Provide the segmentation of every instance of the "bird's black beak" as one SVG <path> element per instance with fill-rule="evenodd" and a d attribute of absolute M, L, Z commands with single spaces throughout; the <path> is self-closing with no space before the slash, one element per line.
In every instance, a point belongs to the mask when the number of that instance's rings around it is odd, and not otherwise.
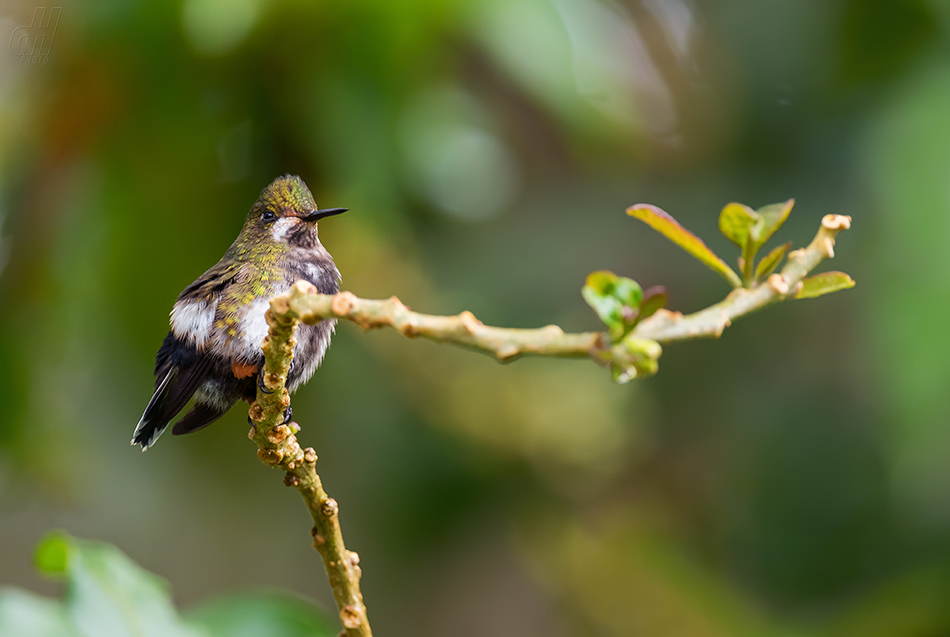
<path fill-rule="evenodd" d="M 331 208 L 329 209 L 323 209 L 317 210 L 304 217 L 303 220 L 308 221 L 316 221 L 323 218 L 344 213 L 349 209 L 343 208 Z"/>

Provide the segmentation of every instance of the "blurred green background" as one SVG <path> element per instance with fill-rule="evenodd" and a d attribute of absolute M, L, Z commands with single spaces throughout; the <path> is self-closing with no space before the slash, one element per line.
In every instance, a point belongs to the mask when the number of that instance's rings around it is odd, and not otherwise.
<path fill-rule="evenodd" d="M 241 408 L 192 437 L 166 437 L 144 456 L 127 443 L 152 390 L 152 362 L 177 293 L 223 254 L 261 188 L 282 173 L 300 174 L 324 207 L 347 206 L 352 212 L 322 224 L 321 237 L 342 270 L 344 288 L 366 297 L 397 295 L 415 310 L 447 314 L 469 309 L 488 324 L 599 329 L 579 293 L 587 272 L 605 268 L 669 290 L 671 309 L 694 311 L 726 295 L 726 283 L 623 211 L 637 201 L 661 205 L 732 263 L 736 252 L 716 231 L 717 213 L 730 200 L 758 206 L 795 196 L 798 205 L 775 241 L 808 242 L 827 212 L 853 215 L 854 229 L 840 236 L 833 265 L 858 280 L 855 290 L 769 309 L 735 324 L 721 339 L 667 346 L 656 377 L 618 387 L 590 361 L 524 360 L 505 366 L 469 352 L 341 325 L 323 367 L 293 401 L 302 443 L 316 447 L 326 488 L 340 502 L 346 543 L 361 554 L 369 616 L 378 635 L 933 636 L 950 634 L 950 334 L 950 8 L 938 0 L 347 0 L 184 0 L 184 2 L 65 2 L 47 63 L 21 63 L 12 40 L 0 59 L 0 582 L 54 595 L 59 587 L 34 573 L 31 550 L 49 528 L 113 542 L 141 565 L 169 580 L 180 606 L 258 585 L 289 589 L 334 606 L 299 497 L 256 458 Z M 0 11 L 0 44 L 33 19 L 36 1 L 5 0 Z"/>

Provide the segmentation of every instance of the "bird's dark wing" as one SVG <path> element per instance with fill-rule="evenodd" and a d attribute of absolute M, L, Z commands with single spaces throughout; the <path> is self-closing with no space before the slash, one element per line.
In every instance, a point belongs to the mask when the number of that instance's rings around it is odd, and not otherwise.
<path fill-rule="evenodd" d="M 177 300 L 211 300 L 220 296 L 223 291 L 234 279 L 239 274 L 241 263 L 220 261 L 183 290 Z"/>
<path fill-rule="evenodd" d="M 133 434 L 132 445 L 139 444 L 145 450 L 155 442 L 175 415 L 182 409 L 195 392 L 212 372 L 213 356 L 200 354 L 192 345 L 188 345 L 169 334 L 160 350 L 156 362 L 156 371 L 159 375 L 156 390 L 148 404 Z"/>
<path fill-rule="evenodd" d="M 195 432 L 209 425 L 227 412 L 227 410 L 219 410 L 202 403 L 196 403 L 193 408 L 180 420 L 173 426 L 172 431 L 173 435 L 180 435 Z"/>

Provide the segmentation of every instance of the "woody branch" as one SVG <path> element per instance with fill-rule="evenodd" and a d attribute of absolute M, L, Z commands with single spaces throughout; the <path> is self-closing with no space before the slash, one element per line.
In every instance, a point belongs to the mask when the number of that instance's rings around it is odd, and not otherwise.
<path fill-rule="evenodd" d="M 338 504 L 326 494 L 315 468 L 317 457 L 312 448 L 302 449 L 296 439 L 297 423 L 281 424 L 290 399 L 284 386 L 293 355 L 295 329 L 300 322 L 315 324 L 324 319 L 339 318 L 349 320 L 366 329 L 391 327 L 408 337 L 419 337 L 441 343 L 449 343 L 492 355 L 503 363 L 525 356 L 589 358 L 602 365 L 613 365 L 645 375 L 655 372 L 661 344 L 706 337 L 718 337 L 735 319 L 777 302 L 795 298 L 809 272 L 827 258 L 832 258 L 836 235 L 850 226 L 850 217 L 826 215 L 814 240 L 806 247 L 789 253 L 787 266 L 755 287 L 736 289 L 721 302 L 690 315 L 662 310 L 646 319 L 618 343 L 605 332 L 566 333 L 555 324 L 534 330 L 485 326 L 468 310 L 454 316 L 438 316 L 413 312 L 395 297 L 385 300 L 364 300 L 347 291 L 332 295 L 319 294 L 313 286 L 300 280 L 291 290 L 272 299 L 267 318 L 270 329 L 264 343 L 264 385 L 269 393 L 259 390 L 249 414 L 253 424 L 248 436 L 259 446 L 258 454 L 263 463 L 286 471 L 284 483 L 299 490 L 314 520 L 313 535 L 315 548 L 321 553 L 346 634 L 351 637 L 372 635 L 359 586 L 361 572 L 357 554 L 345 548 L 338 517 Z"/>
<path fill-rule="evenodd" d="M 838 215 L 826 215 L 814 240 L 807 247 L 791 252 L 783 269 L 754 287 L 736 289 L 721 302 L 690 315 L 663 310 L 644 320 L 621 343 L 613 343 L 606 332 L 566 333 L 556 325 L 533 329 L 502 328 L 484 325 L 469 311 L 453 316 L 438 316 L 413 312 L 396 297 L 385 300 L 362 299 L 347 291 L 332 295 L 319 294 L 308 282 L 298 282 L 289 292 L 274 299 L 271 310 L 311 325 L 328 318 L 347 319 L 366 329 L 390 327 L 410 338 L 419 337 L 441 343 L 449 343 L 489 354 L 501 362 L 507 362 L 523 356 L 542 356 L 572 358 L 590 358 L 601 364 L 614 363 L 626 367 L 633 365 L 650 370 L 661 352 L 659 344 L 704 337 L 718 337 L 735 319 L 777 302 L 794 298 L 807 274 L 825 259 L 832 257 L 836 234 L 850 226 L 850 218 Z"/>
<path fill-rule="evenodd" d="M 313 545 L 320 554 L 338 607 L 340 620 L 348 637 L 371 637 L 372 633 L 359 585 L 361 574 L 358 554 L 345 548 L 340 525 L 338 503 L 328 496 L 316 471 L 317 456 L 313 448 L 302 449 L 294 435 L 300 430 L 296 423 L 283 424 L 284 412 L 290 401 L 285 385 L 293 356 L 295 341 L 294 334 L 299 320 L 288 313 L 272 309 L 284 307 L 276 298 L 267 316 L 269 332 L 262 345 L 265 359 L 263 383 L 267 390 L 258 389 L 257 396 L 249 411 L 252 426 L 248 437 L 258 445 L 258 456 L 265 464 L 285 471 L 284 484 L 298 489 L 315 523 L 312 529 Z"/>

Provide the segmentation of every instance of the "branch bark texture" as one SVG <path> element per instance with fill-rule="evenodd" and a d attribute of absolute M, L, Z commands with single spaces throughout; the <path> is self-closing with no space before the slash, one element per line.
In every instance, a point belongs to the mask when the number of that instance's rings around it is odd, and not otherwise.
<path fill-rule="evenodd" d="M 266 313 L 270 331 L 263 344 L 265 358 L 263 381 L 266 392 L 259 388 L 255 402 L 250 407 L 249 416 L 253 424 L 248 437 L 258 445 L 258 456 L 265 464 L 285 471 L 284 484 L 298 489 L 314 521 L 312 533 L 314 547 L 321 555 L 338 608 L 341 622 L 348 637 L 371 637 L 372 633 L 360 589 L 361 572 L 358 554 L 345 548 L 341 529 L 337 502 L 328 496 L 316 471 L 317 456 L 313 448 L 301 449 L 295 435 L 300 429 L 295 423 L 283 424 L 284 412 L 290 401 L 285 385 L 293 356 L 294 334 L 299 321 L 288 313 L 286 300 L 278 297 L 271 301 L 271 309 Z"/>

